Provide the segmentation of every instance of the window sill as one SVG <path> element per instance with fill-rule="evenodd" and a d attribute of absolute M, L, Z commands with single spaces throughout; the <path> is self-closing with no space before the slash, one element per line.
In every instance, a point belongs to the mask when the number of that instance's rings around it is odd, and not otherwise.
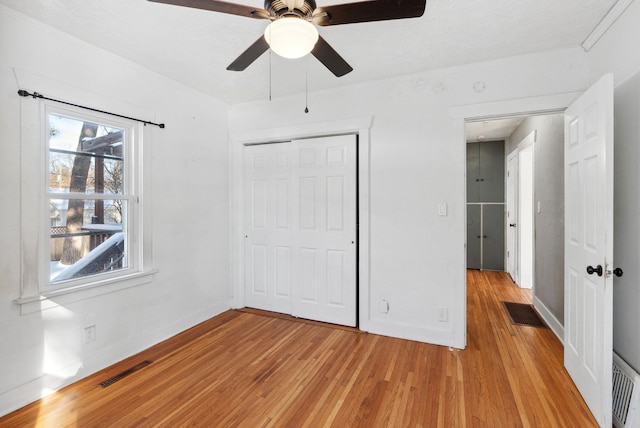
<path fill-rule="evenodd" d="M 152 281 L 152 276 L 159 270 L 154 269 L 146 271 L 139 272 L 94 282 L 86 285 L 53 291 L 30 296 L 24 296 L 13 301 L 21 306 L 21 314 L 24 315 L 49 309 L 113 292 L 149 283 Z"/>

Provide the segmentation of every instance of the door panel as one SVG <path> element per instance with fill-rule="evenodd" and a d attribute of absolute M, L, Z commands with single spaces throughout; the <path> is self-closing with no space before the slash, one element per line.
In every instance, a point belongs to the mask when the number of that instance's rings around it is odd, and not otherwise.
<path fill-rule="evenodd" d="M 333 306 L 344 307 L 346 302 L 345 296 L 345 292 L 348 288 L 344 282 L 345 262 L 345 252 L 338 250 L 327 250 L 327 304 Z"/>
<path fill-rule="evenodd" d="M 504 271 L 504 204 L 484 204 L 482 216 L 483 228 L 482 257 L 482 269 Z"/>
<path fill-rule="evenodd" d="M 481 205 L 477 204 L 467 204 L 467 269 L 482 269 L 481 260 Z"/>
<path fill-rule="evenodd" d="M 264 245 L 257 245 L 255 244 L 251 246 L 251 264 L 252 268 L 251 289 L 254 294 L 266 296 L 267 292 L 267 247 Z"/>
<path fill-rule="evenodd" d="M 285 143 L 251 146 L 245 147 L 245 209 L 249 214 L 245 220 L 245 305 L 254 308 L 291 314 L 291 273 L 292 255 L 291 238 L 292 228 L 290 211 L 292 194 L 291 177 L 291 155 Z"/>
<path fill-rule="evenodd" d="M 480 151 L 480 143 L 466 143 L 467 165 L 467 185 L 466 189 L 467 193 L 467 202 L 481 202 L 480 197 Z"/>
<path fill-rule="evenodd" d="M 317 251 L 316 249 L 304 248 L 300 248 L 300 283 L 301 287 L 300 300 L 304 302 L 316 304 L 318 302 L 317 281 L 318 272 Z M 299 311 L 294 311 L 295 314 L 299 314 Z"/>
<path fill-rule="evenodd" d="M 613 251 L 613 75 L 606 75 L 570 106 L 565 113 L 565 353 L 565 366 L 600 426 L 611 426 L 612 390 L 612 279 L 608 271 L 612 265 Z M 602 276 L 587 273 L 586 266 L 602 266 L 604 271 Z"/>
<path fill-rule="evenodd" d="M 356 326 L 356 283 L 355 266 L 356 237 L 355 220 L 356 177 L 355 170 L 356 142 L 353 135 L 293 141 L 293 150 L 300 152 L 300 162 L 295 173 L 300 178 L 301 210 L 301 227 L 298 236 L 300 247 L 309 251 L 313 250 L 315 255 L 312 268 L 310 262 L 302 265 L 301 276 L 305 278 L 304 292 L 298 299 L 294 293 L 294 315 L 301 317 L 345 325 Z M 312 279 L 306 270 L 314 268 Z M 313 217 L 314 221 L 308 221 Z"/>
<path fill-rule="evenodd" d="M 344 230 L 345 198 L 345 177 L 327 177 L 327 198 L 326 202 L 327 210 L 327 229 L 330 231 L 339 232 Z"/>
<path fill-rule="evenodd" d="M 291 268 L 292 262 L 291 247 L 277 246 L 275 248 L 275 295 L 287 299 L 291 296 Z"/>
<path fill-rule="evenodd" d="M 480 180 L 479 195 L 479 202 L 504 202 L 504 161 L 505 157 L 503 140 L 502 141 L 486 142 L 480 143 Z"/>

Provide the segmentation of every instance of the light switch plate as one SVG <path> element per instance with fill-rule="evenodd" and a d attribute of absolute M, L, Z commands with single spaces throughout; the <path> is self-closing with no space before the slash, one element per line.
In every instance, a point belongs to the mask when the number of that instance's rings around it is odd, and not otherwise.
<path fill-rule="evenodd" d="M 447 204 L 445 203 L 441 203 L 439 204 L 438 205 L 438 215 L 441 216 L 447 216 Z"/>

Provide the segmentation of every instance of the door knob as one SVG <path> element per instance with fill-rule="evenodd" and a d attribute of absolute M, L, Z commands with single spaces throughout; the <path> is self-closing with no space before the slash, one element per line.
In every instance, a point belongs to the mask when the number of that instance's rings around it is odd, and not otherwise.
<path fill-rule="evenodd" d="M 613 274 L 618 277 L 622 277 L 623 275 L 623 271 L 622 269 L 618 267 L 619 268 L 614 269 Z"/>
<path fill-rule="evenodd" d="M 509 224 L 510 227 L 516 227 L 516 224 L 514 223 Z"/>
<path fill-rule="evenodd" d="M 602 276 L 603 272 L 603 269 L 601 265 L 599 265 L 595 268 L 594 268 L 591 266 L 587 266 L 586 270 L 589 275 L 592 275 L 593 273 L 597 273 L 598 276 Z"/>

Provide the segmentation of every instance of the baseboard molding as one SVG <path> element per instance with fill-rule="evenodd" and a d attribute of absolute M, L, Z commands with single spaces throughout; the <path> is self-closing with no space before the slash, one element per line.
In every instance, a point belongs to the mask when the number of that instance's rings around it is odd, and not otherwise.
<path fill-rule="evenodd" d="M 225 300 L 209 308 L 172 321 L 165 325 L 153 331 L 148 331 L 132 337 L 121 343 L 117 343 L 85 356 L 82 360 L 71 363 L 57 372 L 76 371 L 73 376 L 62 378 L 49 374 L 45 374 L 15 388 L 0 394 L 0 416 L 10 413 L 44 397 L 49 394 L 80 380 L 109 366 L 125 359 L 230 309 L 229 302 Z"/>
<path fill-rule="evenodd" d="M 387 322 L 379 320 L 369 320 L 367 332 L 375 334 L 409 340 L 450 347 L 455 347 L 455 343 L 453 329 L 432 329 L 408 324 Z"/>
<path fill-rule="evenodd" d="M 564 346 L 564 326 L 552 313 L 544 304 L 544 303 L 535 296 L 533 298 L 533 305 L 535 309 L 541 317 L 554 333 L 558 338 Z"/>

